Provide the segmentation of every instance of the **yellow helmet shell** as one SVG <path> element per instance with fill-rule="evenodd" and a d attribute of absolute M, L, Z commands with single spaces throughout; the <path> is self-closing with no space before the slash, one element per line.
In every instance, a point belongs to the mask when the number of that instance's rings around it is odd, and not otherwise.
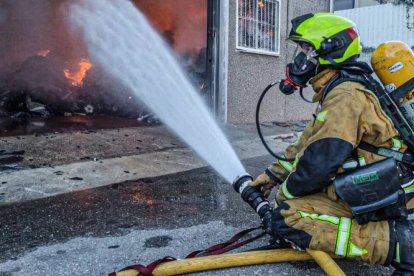
<path fill-rule="evenodd" d="M 388 93 L 397 93 L 402 98 L 410 92 L 414 92 L 414 54 L 408 45 L 400 41 L 389 41 L 381 44 L 373 53 L 371 59 L 371 64 L 375 72 L 386 89 Z"/>

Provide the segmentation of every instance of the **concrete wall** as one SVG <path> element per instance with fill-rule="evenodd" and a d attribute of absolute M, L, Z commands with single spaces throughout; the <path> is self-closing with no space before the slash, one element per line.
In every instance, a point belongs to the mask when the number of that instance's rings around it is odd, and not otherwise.
<path fill-rule="evenodd" d="M 228 71 L 227 104 L 227 122 L 232 123 L 249 123 L 254 122 L 255 110 L 258 99 L 262 91 L 269 83 L 284 78 L 286 63 L 291 60 L 294 47 L 285 42 L 287 34 L 290 29 L 290 20 L 295 17 L 303 14 L 329 11 L 329 0 L 285 0 L 281 1 L 281 19 L 280 56 L 278 57 L 240 52 L 236 51 L 236 0 L 229 0 L 229 6 Z M 285 96 L 276 89 L 265 98 L 265 102 L 261 116 L 261 121 L 288 121 L 309 119 L 316 106 L 304 102 L 297 94 L 289 96 Z M 304 93 L 310 98 L 313 94 L 311 90 Z"/>

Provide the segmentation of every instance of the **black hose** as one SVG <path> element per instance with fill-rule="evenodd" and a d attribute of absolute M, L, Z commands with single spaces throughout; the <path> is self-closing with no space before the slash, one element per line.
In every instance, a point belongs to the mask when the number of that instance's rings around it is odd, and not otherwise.
<path fill-rule="evenodd" d="M 269 90 L 275 85 L 279 83 L 279 81 L 277 81 L 270 84 L 265 88 L 260 97 L 257 104 L 256 111 L 256 126 L 260 139 L 262 142 L 264 146 L 271 155 L 280 160 L 288 162 L 292 162 L 296 159 L 288 159 L 280 156 L 273 152 L 265 141 L 261 131 L 259 117 L 261 105 L 262 102 L 264 97 Z"/>
<path fill-rule="evenodd" d="M 314 102 L 305 98 L 303 94 L 303 87 L 301 87 L 300 90 L 300 95 L 303 100 L 308 103 L 314 103 Z"/>

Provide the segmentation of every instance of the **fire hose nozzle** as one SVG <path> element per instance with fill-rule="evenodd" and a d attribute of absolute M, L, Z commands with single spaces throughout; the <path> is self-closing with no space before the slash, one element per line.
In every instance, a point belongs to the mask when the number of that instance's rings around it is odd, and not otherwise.
<path fill-rule="evenodd" d="M 272 209 L 269 203 L 264 196 L 260 189 L 256 187 L 251 186 L 247 185 L 254 180 L 250 174 L 245 174 L 240 176 L 239 176 L 234 180 L 232 185 L 236 192 L 240 193 L 243 200 L 249 204 L 259 215 L 261 219 L 269 215 L 268 213 L 272 211 Z"/>
<path fill-rule="evenodd" d="M 243 190 L 247 187 L 249 183 L 253 181 L 253 177 L 250 175 L 246 173 L 247 174 L 241 175 L 236 177 L 232 184 L 232 185 L 236 192 L 242 194 Z"/>

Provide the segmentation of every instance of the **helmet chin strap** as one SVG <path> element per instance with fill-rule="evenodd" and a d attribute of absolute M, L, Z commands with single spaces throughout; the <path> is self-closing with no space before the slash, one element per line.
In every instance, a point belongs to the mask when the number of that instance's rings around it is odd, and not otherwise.
<path fill-rule="evenodd" d="M 335 66 L 338 65 L 334 60 L 332 57 L 326 57 L 325 59 L 329 61 L 331 64 Z"/>

